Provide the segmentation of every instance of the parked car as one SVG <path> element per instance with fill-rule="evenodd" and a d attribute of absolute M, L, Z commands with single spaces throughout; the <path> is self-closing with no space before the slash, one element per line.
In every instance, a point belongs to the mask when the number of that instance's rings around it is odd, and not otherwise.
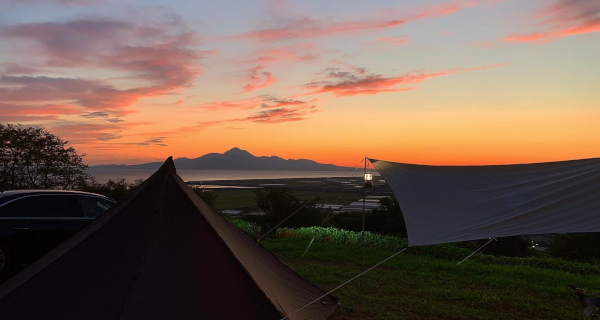
<path fill-rule="evenodd" d="M 84 227 L 115 204 L 115 200 L 96 194 L 76 191 L 44 190 L 17 190 L 0 193 L 0 281 L 8 277 L 17 267 L 31 263 L 49 251 Z"/>

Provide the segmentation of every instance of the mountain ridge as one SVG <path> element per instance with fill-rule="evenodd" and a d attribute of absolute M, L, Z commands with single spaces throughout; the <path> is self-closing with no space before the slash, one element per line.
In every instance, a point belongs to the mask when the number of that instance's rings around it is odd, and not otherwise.
<path fill-rule="evenodd" d="M 234 147 L 223 153 L 208 153 L 196 158 L 181 157 L 174 160 L 177 169 L 210 170 L 274 170 L 297 171 L 329 171 L 346 170 L 349 168 L 330 164 L 319 163 L 315 161 L 307 159 L 286 159 L 276 156 L 255 156 L 249 152 L 238 147 Z M 96 169 L 118 169 L 126 168 L 131 169 L 158 169 L 163 162 L 150 162 L 148 163 L 134 165 L 116 164 L 100 165 L 89 167 Z"/>

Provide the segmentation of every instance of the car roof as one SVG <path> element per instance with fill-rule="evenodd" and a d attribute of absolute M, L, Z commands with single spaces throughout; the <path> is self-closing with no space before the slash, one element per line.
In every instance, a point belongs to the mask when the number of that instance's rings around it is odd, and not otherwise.
<path fill-rule="evenodd" d="M 43 195 L 54 194 L 63 194 L 82 195 L 86 195 L 100 197 L 108 199 L 114 201 L 114 200 L 102 195 L 93 193 L 80 191 L 64 190 L 12 190 L 8 191 L 0 192 L 0 199 L 8 197 L 15 198 L 22 195 L 38 195 L 45 194 Z"/>

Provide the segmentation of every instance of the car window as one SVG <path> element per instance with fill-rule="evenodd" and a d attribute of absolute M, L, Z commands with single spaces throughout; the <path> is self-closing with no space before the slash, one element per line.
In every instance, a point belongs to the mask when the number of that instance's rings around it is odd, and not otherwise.
<path fill-rule="evenodd" d="M 0 216 L 9 217 L 82 217 L 81 212 L 75 202 L 75 197 L 67 195 L 36 195 L 34 196 L 27 196 L 9 203 L 1 208 Z"/>
<path fill-rule="evenodd" d="M 95 218 L 106 211 L 115 204 L 114 203 L 105 199 L 100 198 L 96 197 L 86 196 L 77 196 L 78 200 L 82 210 L 85 217 Z"/>
<path fill-rule="evenodd" d="M 17 208 L 19 205 L 18 201 L 13 201 L 1 207 L 0 208 L 0 217 L 16 217 L 17 215 Z"/>

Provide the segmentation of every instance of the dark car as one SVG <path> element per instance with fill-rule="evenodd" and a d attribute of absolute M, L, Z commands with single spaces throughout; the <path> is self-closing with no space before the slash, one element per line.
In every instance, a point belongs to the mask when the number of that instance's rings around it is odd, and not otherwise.
<path fill-rule="evenodd" d="M 113 205 L 115 201 L 103 196 L 85 192 L 69 191 L 27 190 L 9 191 L 0 193 L 0 281 L 11 274 L 15 267 L 31 263 L 87 225 Z"/>

